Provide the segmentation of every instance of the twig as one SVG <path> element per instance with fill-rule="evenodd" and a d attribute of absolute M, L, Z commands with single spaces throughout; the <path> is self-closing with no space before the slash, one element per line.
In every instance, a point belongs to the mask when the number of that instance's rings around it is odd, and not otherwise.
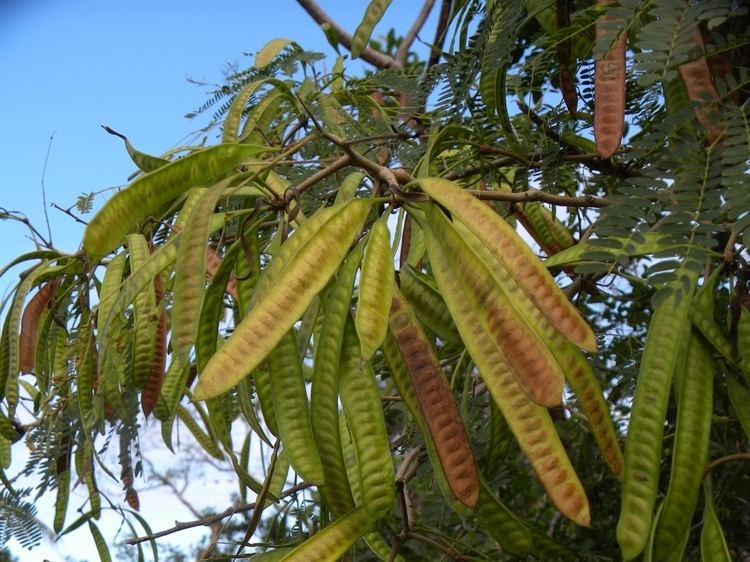
<path fill-rule="evenodd" d="M 49 241 L 52 245 L 52 239 L 51 228 L 47 208 L 47 203 L 45 182 L 46 172 L 48 162 L 54 137 L 56 131 L 54 129 L 49 138 L 49 141 L 43 167 L 41 182 L 43 204 L 44 210 L 44 215 L 48 232 Z"/>
<path fill-rule="evenodd" d="M 549 204 L 572 207 L 597 207 L 597 208 L 609 206 L 612 203 L 606 199 L 591 195 L 585 195 L 577 197 L 554 194 L 544 192 L 537 190 L 531 190 L 520 192 L 507 192 L 475 190 L 467 190 L 467 192 L 479 199 L 484 200 L 492 200 L 519 203 L 533 201 L 551 203 Z"/>
<path fill-rule="evenodd" d="M 0 220 L 12 220 L 24 224 L 29 230 L 31 234 L 30 238 L 38 248 L 40 246 L 50 249 L 54 249 L 52 243 L 45 238 L 34 226 L 28 218 L 22 213 L 18 211 L 9 211 L 1 207 L 0 208 Z"/>
<path fill-rule="evenodd" d="M 243 504 L 231 507 L 220 513 L 212 515 L 192 521 L 176 523 L 173 527 L 148 535 L 127 539 L 126 543 L 130 545 L 135 545 L 144 542 L 153 540 L 190 528 L 210 525 L 227 517 L 252 510 L 256 508 L 256 502 L 247 504 Z M 302 482 L 284 491 L 278 496 L 278 500 L 295 494 L 314 485 L 313 483 Z"/>
<path fill-rule="evenodd" d="M 395 55 L 395 61 L 401 68 L 405 65 L 409 50 L 413 44 L 418 35 L 425 23 L 434 5 L 434 0 L 425 0 L 421 10 L 413 24 L 404 37 Z"/>
<path fill-rule="evenodd" d="M 435 36 L 425 71 L 426 74 L 439 60 L 442 54 L 442 50 L 445 38 L 445 32 L 447 28 L 452 5 L 452 0 L 443 0 L 436 29 Z"/>
<path fill-rule="evenodd" d="M 450 545 L 445 545 L 420 533 L 410 531 L 407 537 L 417 540 L 433 547 L 439 550 L 449 557 L 454 560 L 461 561 L 467 560 L 462 554 Z"/>
<path fill-rule="evenodd" d="M 60 211 L 74 219 L 77 222 L 86 226 L 88 223 L 79 217 L 72 213 L 71 208 L 63 208 L 55 203 L 53 201 L 50 206 Z"/>
<path fill-rule="evenodd" d="M 298 193 L 302 193 L 320 181 L 345 167 L 350 163 L 350 159 L 349 155 L 344 155 L 339 158 L 324 168 L 323 168 L 305 180 L 299 183 L 295 188 Z"/>
<path fill-rule="evenodd" d="M 297 0 L 298 4 L 307 12 L 318 25 L 329 24 L 336 34 L 339 43 L 349 50 L 351 50 L 352 42 L 352 36 L 329 16 L 314 0 Z M 388 55 L 377 51 L 367 46 L 358 57 L 380 69 L 385 69 L 399 66 L 396 60 Z"/>
<path fill-rule="evenodd" d="M 714 469 L 718 466 L 724 463 L 737 460 L 743 460 L 750 461 L 750 453 L 738 453 L 721 457 L 713 461 L 707 465 L 703 473 L 703 479 Z"/>

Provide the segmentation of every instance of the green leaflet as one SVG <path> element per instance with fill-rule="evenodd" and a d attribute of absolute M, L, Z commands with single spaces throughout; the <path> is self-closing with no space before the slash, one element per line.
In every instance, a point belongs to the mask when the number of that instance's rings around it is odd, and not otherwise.
<path fill-rule="evenodd" d="M 246 159 L 268 148 L 249 145 L 224 144 L 195 152 L 166 165 L 137 179 L 126 188 L 115 194 L 93 218 L 86 228 L 83 244 L 84 248 L 89 255 L 98 257 L 106 254 L 118 246 L 133 225 L 157 211 L 160 207 L 194 186 L 212 183 L 223 174 L 230 171 Z"/>
<path fill-rule="evenodd" d="M 351 52 L 352 58 L 358 58 L 365 49 L 375 27 L 385 13 L 392 0 L 371 0 L 367 8 L 362 20 L 358 26 L 352 38 Z"/>
<path fill-rule="evenodd" d="M 228 390 L 253 370 L 270 352 L 294 323 L 300 318 L 312 300 L 323 288 L 340 264 L 369 212 L 371 202 L 366 200 L 354 200 L 333 208 L 337 211 L 331 214 L 325 213 L 330 218 L 321 225 L 312 218 L 306 221 L 284 245 L 269 267 L 268 272 L 274 269 L 277 274 L 269 280 L 267 275 L 264 288 L 262 277 L 256 293 L 256 303 L 234 332 L 225 345 L 215 353 L 200 376 L 194 395 L 195 400 L 210 398 Z M 291 257 L 284 247 L 298 237 L 306 242 Z M 315 230 L 311 236 L 306 236 L 311 229 Z"/>

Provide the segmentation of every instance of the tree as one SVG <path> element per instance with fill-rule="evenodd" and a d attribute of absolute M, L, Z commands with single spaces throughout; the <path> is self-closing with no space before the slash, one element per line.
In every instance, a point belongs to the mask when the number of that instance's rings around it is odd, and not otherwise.
<path fill-rule="evenodd" d="M 380 43 L 369 38 L 389 3 L 373 0 L 352 36 L 310 0 L 298 0 L 332 42 L 373 66 L 363 77 L 349 75 L 343 54 L 324 72 L 320 56 L 288 40 L 273 40 L 258 53 L 254 67 L 231 75 L 198 112 L 213 111 L 211 146 L 188 147 L 157 157 L 141 153 L 118 131 L 141 174 L 93 215 L 75 255 L 43 247 L 12 262 L 30 262 L 5 306 L 1 366 L 0 466 L 7 468 L 24 432 L 38 480 L 37 494 L 58 494 L 53 527 L 58 534 L 87 523 L 105 560 L 107 547 L 96 525 L 103 505 L 96 478 L 103 472 L 119 473 L 131 517 L 142 523 L 134 478 L 143 469 L 138 437 L 144 417 L 155 416 L 168 449 L 177 424 L 183 424 L 212 458 L 231 464 L 242 486 L 257 496 L 193 524 L 212 524 L 240 511 L 248 516 L 227 553 L 208 544 L 201 555 L 230 558 L 248 552 L 251 538 L 266 560 L 425 560 L 437 555 L 456 560 L 623 558 L 728 560 L 748 556 L 750 461 L 750 305 L 747 235 L 750 214 L 747 9 L 735 1 L 653 2 L 443 1 L 427 62 L 411 50 L 434 3 L 429 0 L 403 38 L 392 32 Z M 66 516 L 69 488 L 78 479 L 90 494 L 84 516 L 71 523 Z M 249 436 L 262 439 L 266 464 L 260 478 L 249 462 Z M 10 510 L 27 500 L 3 471 Z M 119 467 L 106 466 L 103 451 L 119 446 Z M 25 404 L 33 419 L 23 420 L 18 405 Z M 237 446 L 240 427 L 248 437 Z"/>

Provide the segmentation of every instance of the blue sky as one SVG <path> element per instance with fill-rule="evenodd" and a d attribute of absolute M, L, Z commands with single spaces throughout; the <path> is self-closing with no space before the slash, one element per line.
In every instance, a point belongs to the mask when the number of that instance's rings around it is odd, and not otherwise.
<path fill-rule="evenodd" d="M 47 200 L 69 208 L 80 194 L 122 185 L 134 169 L 120 140 L 105 133 L 99 125 L 105 124 L 128 136 L 135 147 L 157 155 L 181 143 L 202 124 L 182 117 L 205 101 L 207 90 L 188 83 L 187 77 L 211 83 L 220 82 L 225 65 L 250 66 L 257 51 L 272 38 L 287 37 L 296 40 L 304 48 L 334 54 L 318 27 L 293 0 L 212 0 L 0 0 L 0 208 L 25 213 L 42 232 L 46 232 L 42 201 L 41 178 L 50 137 L 54 134 L 45 175 Z M 13 548 L 21 560 L 62 560 L 66 554 L 79 559 L 96 559 L 85 527 L 56 546 L 47 545 L 29 552 Z M 0 264 L 5 264 L 18 254 L 35 249 L 23 225 L 0 221 Z M 83 228 L 58 210 L 48 208 L 54 244 L 61 250 L 74 253 L 79 246 Z M 354 31 L 368 2 L 364 0 L 319 0 L 324 9 L 348 30 Z M 413 20 L 422 3 L 415 0 L 395 0 L 374 35 L 383 34 L 392 26 L 403 33 Z M 142 503 L 158 504 L 161 521 L 154 524 L 154 529 L 193 517 L 167 498 L 151 499 L 142 495 Z M 230 498 L 212 491 L 213 508 L 225 509 Z M 41 516 L 51 522 L 51 497 L 39 502 Z M 114 520 L 101 526 L 106 539 L 111 539 L 118 525 Z M 17 277 L 9 275 L 0 280 L 0 297 Z M 359 72 L 365 64 L 356 61 L 347 65 L 349 73 Z M 433 38 L 435 13 L 423 38 Z M 69 522 L 75 518 L 74 505 L 69 511 Z"/>
<path fill-rule="evenodd" d="M 185 0 L 0 0 L 0 207 L 25 213 L 39 229 L 46 233 L 42 201 L 41 179 L 50 136 L 54 134 L 45 176 L 48 201 L 68 208 L 80 194 L 123 184 L 134 169 L 119 139 L 105 133 L 99 125 L 105 124 L 126 135 L 138 149 L 157 154 L 179 144 L 201 124 L 182 117 L 205 101 L 207 89 L 188 83 L 187 77 L 211 83 L 219 82 L 226 64 L 251 65 L 255 51 L 275 37 L 290 37 L 306 48 L 334 54 L 318 27 L 293 0 L 196 1 Z M 62 250 L 72 252 L 78 248 L 82 228 L 58 210 L 48 208 L 54 243 Z M 355 29 L 367 4 L 366 0 L 323 0 L 319 3 L 347 29 Z M 0 222 L 4 243 L 0 248 L 0 260 L 3 264 L 21 252 L 33 249 L 23 226 Z M 385 33 L 391 25 L 404 32 L 422 5 L 414 0 L 395 0 L 376 32 Z M 358 60 L 348 66 L 350 73 L 364 67 Z M 433 25 L 427 25 L 427 38 L 432 38 Z"/>

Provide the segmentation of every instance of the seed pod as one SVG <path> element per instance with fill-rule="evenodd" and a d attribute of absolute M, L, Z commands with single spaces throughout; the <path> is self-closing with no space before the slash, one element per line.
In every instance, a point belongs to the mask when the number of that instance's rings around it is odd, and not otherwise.
<path fill-rule="evenodd" d="M 421 323 L 442 340 L 451 343 L 460 343 L 461 339 L 442 296 L 432 278 L 420 272 L 408 264 L 403 264 L 399 276 L 401 290 L 406 300 L 410 303 Z"/>
<path fill-rule="evenodd" d="M 394 284 L 394 269 L 390 243 L 390 236 L 385 217 L 375 222 L 370 233 L 368 242 L 365 249 L 360 279 L 359 298 L 355 318 L 355 324 L 360 340 L 360 344 L 363 360 L 369 360 L 375 351 L 381 345 L 388 327 L 388 315 Z"/>
<path fill-rule="evenodd" d="M 361 243 L 349 254 L 336 279 L 321 297 L 321 306 L 323 314 L 323 324 L 317 339 L 313 369 L 313 375 L 311 393 L 311 418 L 314 436 L 319 451 L 324 473 L 325 483 L 320 490 L 325 501 L 335 515 L 340 516 L 352 509 L 354 505 L 343 457 L 339 421 L 338 391 L 341 354 L 344 330 L 350 315 L 350 307 L 355 276 L 360 264 L 365 244 Z"/>
<path fill-rule="evenodd" d="M 300 237 L 307 243 L 292 255 L 282 249 L 272 262 L 276 274 L 271 281 L 266 281 L 267 291 L 262 289 L 262 279 L 256 293 L 264 295 L 255 304 L 248 315 L 240 324 L 224 346 L 212 356 L 200 377 L 193 394 L 195 401 L 216 396 L 229 389 L 250 372 L 264 359 L 303 313 L 313 298 L 326 284 L 338 267 L 363 223 L 372 202 L 358 199 L 340 205 L 323 225 L 319 225 L 311 219 L 307 220 L 286 244 L 291 244 L 295 238 Z M 307 237 L 311 224 L 313 228 L 320 226 L 311 236 Z"/>
<path fill-rule="evenodd" d="M 185 191 L 197 185 L 212 185 L 212 181 L 264 148 L 250 145 L 224 144 L 197 151 L 163 166 L 137 179 L 125 189 L 116 193 L 92 219 L 85 230 L 83 245 L 86 252 L 92 256 L 103 256 L 118 246 L 131 227 L 141 219 L 150 215 Z"/>
<path fill-rule="evenodd" d="M 428 195 L 443 206 L 480 240 L 524 290 L 550 323 L 575 344 L 588 351 L 596 351 L 596 342 L 593 332 L 577 310 L 569 301 L 541 262 L 510 225 L 485 205 L 454 183 L 443 179 L 428 178 L 419 180 L 419 184 Z"/>
<path fill-rule="evenodd" d="M 617 538 L 625 560 L 632 560 L 644 549 L 650 532 L 658 484 L 664 422 L 672 378 L 677 361 L 680 343 L 676 337 L 686 322 L 697 275 L 686 269 L 681 272 L 688 282 L 689 292 L 682 295 L 677 283 L 670 294 L 655 306 L 640 366 L 637 385 L 632 407 L 625 451 L 625 468 L 623 481 L 621 513 L 617 529 Z"/>
<path fill-rule="evenodd" d="M 145 385 L 151 372 L 156 350 L 156 332 L 158 323 L 156 313 L 156 295 L 152 286 L 147 286 L 136 295 L 134 303 L 134 324 L 132 348 L 133 352 L 132 365 L 132 379 L 137 388 L 141 388 Z M 150 254 L 147 241 L 142 234 L 131 234 L 127 236 L 130 261 L 130 268 L 132 272 L 138 271 Z"/>
<path fill-rule="evenodd" d="M 55 291 L 59 283 L 59 279 L 54 279 L 42 285 L 42 286 L 34 297 L 29 302 L 24 310 L 21 320 L 21 328 L 19 344 L 19 368 L 22 373 L 31 373 L 34 369 L 35 354 L 38 335 L 39 321 L 43 311 L 51 302 Z"/>
<path fill-rule="evenodd" d="M 392 506 L 395 498 L 394 469 L 377 382 L 369 363 L 362 362 L 357 335 L 354 329 L 353 322 L 349 321 L 344 333 L 339 379 L 339 392 L 343 408 L 352 434 L 352 438 L 357 456 L 357 464 L 362 490 L 362 500 L 366 511 L 373 520 L 380 519 Z"/>
<path fill-rule="evenodd" d="M 479 496 L 479 475 L 466 431 L 437 358 L 429 342 L 421 329 L 415 316 L 399 291 L 395 289 L 391 305 L 389 328 L 413 385 L 419 408 L 436 449 L 439 460 L 451 490 L 457 499 L 470 508 L 476 507 Z"/>
<path fill-rule="evenodd" d="M 293 468 L 306 482 L 324 483 L 323 469 L 313 436 L 302 365 L 297 349 L 294 330 L 290 330 L 283 337 L 268 357 L 272 398 L 280 438 Z"/>
<path fill-rule="evenodd" d="M 702 475 L 708 453 L 713 403 L 713 360 L 708 345 L 698 333 L 694 332 L 690 336 L 685 367 L 678 396 L 676 431 L 669 484 L 654 538 L 654 560 L 666 559 L 678 546 L 688 532 L 698 500 Z"/>
<path fill-rule="evenodd" d="M 517 556 L 522 556 L 531 552 L 533 545 L 531 535 L 529 531 L 520 519 L 511 512 L 494 494 L 485 480 L 481 478 L 481 485 L 479 495 L 479 501 L 475 511 L 475 517 L 482 526 L 500 545 L 504 551 Z"/>
<path fill-rule="evenodd" d="M 154 279 L 154 288 L 157 305 L 160 310 L 154 335 L 155 345 L 153 360 L 148 378 L 143 388 L 141 395 L 141 407 L 146 419 L 151 414 L 158 400 L 165 372 L 167 352 L 167 313 L 165 307 L 160 304 L 164 296 L 164 290 L 162 278 L 158 274 Z"/>
<path fill-rule="evenodd" d="M 595 61 L 595 71 L 594 130 L 597 152 L 601 158 L 609 158 L 614 154 L 619 146 L 623 132 L 626 94 L 625 89 L 625 56 L 627 35 L 624 25 L 616 31 L 616 35 L 612 32 L 613 25 L 617 23 L 612 16 L 606 14 L 599 16 L 596 26 L 596 38 L 598 42 L 608 39 L 614 39 L 614 43 L 601 58 Z M 597 0 L 597 5 L 605 8 L 611 4 L 611 0 Z"/>
<path fill-rule="evenodd" d="M 684 63 L 678 66 L 679 73 L 684 83 L 689 99 L 695 106 L 695 115 L 697 120 L 707 131 L 707 139 L 709 144 L 720 137 L 723 130 L 718 121 L 720 116 L 716 104 L 719 99 L 719 95 L 713 83 L 710 69 L 705 55 L 690 62 Z M 699 27 L 695 24 L 692 36 L 695 45 L 704 50 L 704 42 Z"/>
<path fill-rule="evenodd" d="M 704 562 L 731 562 L 732 559 L 714 506 L 712 489 L 710 475 L 704 479 L 704 513 L 703 526 L 700 539 L 701 559 Z"/>
<path fill-rule="evenodd" d="M 282 558 L 280 562 L 335 562 L 363 535 L 372 527 L 372 521 L 363 507 L 357 507 L 318 533 L 309 538 Z"/>
<path fill-rule="evenodd" d="M 555 430 L 547 409 L 534 403 L 529 399 L 505 363 L 483 315 L 486 311 L 479 301 L 474 289 L 469 287 L 459 273 L 463 268 L 451 259 L 459 256 L 454 248 L 443 248 L 443 242 L 452 232 L 448 222 L 439 210 L 427 206 L 425 226 L 427 248 L 431 265 L 449 308 L 463 339 L 492 395 L 509 424 L 521 447 L 529 459 L 539 479 L 546 489 L 552 501 L 563 514 L 582 525 L 588 525 L 590 521 L 588 502 L 584 490 L 573 469 Z"/>
<path fill-rule="evenodd" d="M 353 36 L 350 50 L 353 59 L 359 57 L 366 47 L 373 32 L 374 28 L 384 15 L 392 0 L 370 0 L 365 13 Z"/>

